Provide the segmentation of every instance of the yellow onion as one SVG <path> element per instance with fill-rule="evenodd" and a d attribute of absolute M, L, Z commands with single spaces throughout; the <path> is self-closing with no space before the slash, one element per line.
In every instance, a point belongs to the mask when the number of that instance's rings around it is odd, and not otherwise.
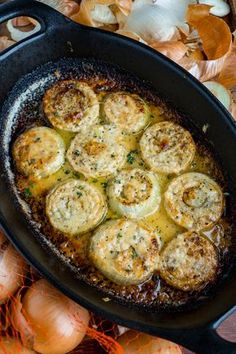
<path fill-rule="evenodd" d="M 5 337 L 1 337 L 0 342 L 0 354 L 34 354 L 35 352 L 23 346 L 21 342 L 17 339 Z"/>
<path fill-rule="evenodd" d="M 148 335 L 146 334 L 133 331 L 129 330 L 129 331 L 125 333 L 117 339 L 119 343 L 124 350 L 124 354 L 137 354 L 135 353 L 142 354 L 180 354 L 183 352 L 178 345 L 166 340 Z"/>
<path fill-rule="evenodd" d="M 45 279 L 40 279 L 31 285 L 23 297 L 19 293 L 12 303 L 11 310 L 11 322 L 14 328 L 20 333 L 21 339 L 24 345 L 38 352 L 45 354 L 63 354 L 69 352 L 79 345 L 86 333 L 88 327 L 89 317 L 89 312 L 68 298 L 53 287 Z"/>
<path fill-rule="evenodd" d="M 6 301 L 23 283 L 27 268 L 25 263 L 23 259 L 10 244 L 1 231 L 0 232 L 0 304 Z"/>

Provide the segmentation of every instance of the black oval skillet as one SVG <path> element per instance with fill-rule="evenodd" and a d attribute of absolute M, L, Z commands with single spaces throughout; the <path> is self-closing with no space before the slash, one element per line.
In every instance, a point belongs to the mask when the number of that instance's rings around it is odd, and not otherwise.
<path fill-rule="evenodd" d="M 36 34 L 2 53 L 0 57 L 0 105 L 2 106 L 9 92 L 17 80 L 40 65 L 52 61 L 56 61 L 63 57 L 74 57 L 93 58 L 116 64 L 141 78 L 150 82 L 161 95 L 193 120 L 196 126 L 200 129 L 207 124 L 208 128 L 206 133 L 207 139 L 211 141 L 229 177 L 228 182 L 231 194 L 236 200 L 236 126 L 230 115 L 224 108 L 199 82 L 177 65 L 146 46 L 129 39 L 100 30 L 85 27 L 74 23 L 52 9 L 40 3 L 29 0 L 13 0 L 0 6 L 0 23 L 16 16 L 26 15 L 33 17 L 41 23 L 41 30 Z M 216 332 L 218 325 L 235 309 L 236 301 L 236 269 L 234 265 L 229 275 L 212 299 L 200 305 L 197 309 L 179 313 L 148 313 L 140 309 L 130 308 L 114 302 L 104 302 L 98 292 L 74 277 L 70 270 L 49 258 L 48 254 L 28 229 L 26 223 L 16 210 L 11 198 L 11 193 L 7 187 L 4 175 L 5 161 L 7 153 L 2 141 L 5 133 L 2 128 L 0 139 L 0 164 L 1 169 L 0 188 L 0 221 L 2 227 L 10 239 L 27 260 L 52 283 L 67 295 L 82 305 L 103 316 L 122 325 L 152 334 L 160 336 L 183 345 L 200 354 L 236 354 L 236 345 L 220 338 Z M 1 127 L 4 123 L 4 115 L 0 115 Z"/>

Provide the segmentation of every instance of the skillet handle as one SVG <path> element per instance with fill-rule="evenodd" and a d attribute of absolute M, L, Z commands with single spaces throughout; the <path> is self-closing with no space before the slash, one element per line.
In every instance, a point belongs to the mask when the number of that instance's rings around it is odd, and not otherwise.
<path fill-rule="evenodd" d="M 35 19 L 40 23 L 41 27 L 40 31 L 35 34 L 35 36 L 42 33 L 55 26 L 59 27 L 58 26 L 67 22 L 67 18 L 49 6 L 34 0 L 12 0 L 0 5 L 0 24 L 12 18 L 20 16 L 24 16 L 31 17 Z M 26 38 L 27 39 L 33 36 L 31 36 Z"/>
<path fill-rule="evenodd" d="M 187 329 L 181 333 L 175 334 L 175 338 L 172 338 L 173 341 L 178 342 L 190 350 L 197 354 L 236 354 L 236 343 L 230 342 L 219 336 L 217 332 L 216 333 L 216 328 L 203 328 L 199 329 Z"/>

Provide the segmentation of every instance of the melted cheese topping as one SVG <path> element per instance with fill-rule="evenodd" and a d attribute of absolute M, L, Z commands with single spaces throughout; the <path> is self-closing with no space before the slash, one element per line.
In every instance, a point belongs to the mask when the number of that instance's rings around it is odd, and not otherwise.
<path fill-rule="evenodd" d="M 187 233 L 180 234 L 169 242 L 161 253 L 160 264 L 160 273 L 162 278 L 169 284 L 181 290 L 187 291 L 200 290 L 215 279 L 217 271 L 218 261 L 218 255 L 215 246 L 206 238 L 195 232 L 185 232 Z"/>
<path fill-rule="evenodd" d="M 148 122 L 149 116 L 149 111 L 147 106 L 143 100 L 139 96 L 134 94 L 130 94 L 123 92 L 116 92 L 106 96 L 103 105 L 103 113 L 107 121 L 114 124 L 127 133 L 132 134 L 137 133 L 145 127 Z"/>
<path fill-rule="evenodd" d="M 189 166 L 193 159 L 195 154 L 195 145 L 191 135 L 189 132 L 180 126 L 172 122 L 164 121 L 149 127 L 144 133 L 140 141 L 141 152 L 144 160 L 151 169 L 157 172 L 167 174 L 174 173 L 176 174 L 184 170 Z"/>
<path fill-rule="evenodd" d="M 129 220 L 118 219 L 118 220 L 109 221 L 99 227 L 94 234 L 91 239 L 89 252 L 90 258 L 94 265 L 107 277 L 117 283 L 126 285 L 131 284 L 138 284 L 148 279 L 157 268 L 159 263 L 159 259 L 160 239 L 158 235 L 146 228 L 142 227 L 136 222 Z"/>
<path fill-rule="evenodd" d="M 119 173 L 111 182 L 108 187 L 107 194 L 108 192 L 110 207 L 116 212 L 121 215 L 132 218 L 141 218 L 151 214 L 155 212 L 159 207 L 161 200 L 159 183 L 157 178 L 154 173 L 135 168 L 131 170 L 124 170 Z"/>
<path fill-rule="evenodd" d="M 126 151 L 122 143 L 122 136 L 120 131 L 112 125 L 96 125 L 88 129 L 82 130 L 76 135 L 69 148 L 67 154 L 67 158 L 74 170 L 81 173 L 87 177 L 101 177 L 111 175 L 117 172 L 117 170 L 124 165 L 126 156 Z"/>
<path fill-rule="evenodd" d="M 207 176 L 203 174 L 193 172 L 191 173 L 187 173 L 180 176 L 173 180 L 168 187 L 165 193 L 165 208 L 170 217 L 178 224 L 188 229 L 200 230 L 208 228 L 218 221 L 222 214 L 224 203 L 223 194 L 217 183 Z"/>
<path fill-rule="evenodd" d="M 73 132 L 79 131 L 81 127 L 88 127 L 97 122 L 99 115 L 99 103 L 96 95 L 92 89 L 85 83 L 77 80 L 66 80 L 64 81 L 59 81 L 46 92 L 43 99 L 43 105 L 45 114 L 53 126 L 60 129 Z"/>
<path fill-rule="evenodd" d="M 13 146 L 13 157 L 19 172 L 26 176 L 38 179 L 44 178 L 54 173 L 61 168 L 64 162 L 65 146 L 63 141 L 59 134 L 52 129 L 45 127 L 36 127 L 28 130 L 21 134 L 16 140 Z"/>
<path fill-rule="evenodd" d="M 50 222 L 55 229 L 70 235 L 76 235 L 87 231 L 95 227 L 104 217 L 107 211 L 107 205 L 103 194 L 94 186 L 84 181 L 73 179 L 69 179 L 57 185 L 46 197 L 46 212 Z"/>

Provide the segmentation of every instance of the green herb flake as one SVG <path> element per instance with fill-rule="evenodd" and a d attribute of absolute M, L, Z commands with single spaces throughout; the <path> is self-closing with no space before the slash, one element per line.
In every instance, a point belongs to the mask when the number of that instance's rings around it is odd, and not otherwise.
<path fill-rule="evenodd" d="M 70 172 L 70 170 L 65 170 L 65 174 L 68 175 Z"/>
<path fill-rule="evenodd" d="M 83 195 L 80 191 L 77 191 L 76 193 L 79 198 Z"/>
<path fill-rule="evenodd" d="M 29 165 L 35 164 L 36 163 L 36 159 L 33 158 L 28 161 Z"/>
<path fill-rule="evenodd" d="M 25 197 L 28 198 L 32 196 L 32 194 L 30 188 L 25 188 L 23 192 Z"/>
<path fill-rule="evenodd" d="M 108 184 L 107 182 L 102 182 L 101 184 L 104 189 L 106 189 L 106 188 Z"/>
<path fill-rule="evenodd" d="M 135 249 L 133 247 L 131 248 L 132 250 L 132 259 L 134 259 L 138 257 L 138 255 Z"/>
<path fill-rule="evenodd" d="M 75 154 L 73 155 L 80 156 L 80 151 L 79 150 L 75 150 L 74 153 Z"/>
<path fill-rule="evenodd" d="M 42 139 L 40 137 L 36 137 L 34 141 L 34 142 L 38 142 Z"/>
<path fill-rule="evenodd" d="M 127 161 L 129 164 L 133 164 L 135 160 L 135 156 L 133 156 L 139 152 L 136 150 L 131 150 L 127 155 Z"/>
<path fill-rule="evenodd" d="M 117 237 L 118 239 L 123 237 L 123 235 L 119 232 L 117 235 Z"/>

